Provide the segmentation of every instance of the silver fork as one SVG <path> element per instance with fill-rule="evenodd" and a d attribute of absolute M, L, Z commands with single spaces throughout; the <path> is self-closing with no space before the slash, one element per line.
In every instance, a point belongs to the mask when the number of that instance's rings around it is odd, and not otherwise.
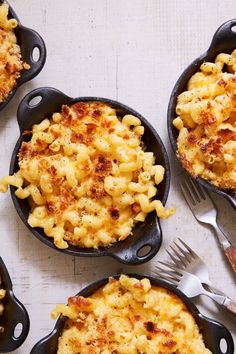
<path fill-rule="evenodd" d="M 209 195 L 200 185 L 195 182 L 189 177 L 185 177 L 182 183 L 180 183 L 181 189 L 186 200 L 194 216 L 199 222 L 204 223 L 211 225 L 214 229 L 215 233 L 222 248 L 231 266 L 236 274 L 236 250 L 231 243 L 220 229 L 217 224 L 216 219 L 217 215 L 217 211 Z"/>
<path fill-rule="evenodd" d="M 197 256 L 195 252 L 180 239 L 179 240 L 186 249 L 184 249 L 175 242 L 173 243 L 178 250 L 171 246 L 170 247 L 173 252 L 167 251 L 173 262 L 166 261 L 166 262 L 158 261 L 163 267 L 156 266 L 155 274 L 165 278 L 169 282 L 177 286 L 177 288 L 187 295 L 189 297 L 194 297 L 200 295 L 205 295 L 211 298 L 219 304 L 222 305 L 235 314 L 236 314 L 236 302 L 221 292 L 212 287 L 210 288 L 212 291 L 217 290 L 214 292 L 208 291 L 203 287 L 201 283 L 211 285 L 207 268 L 204 262 Z"/>
<path fill-rule="evenodd" d="M 208 285 L 209 289 L 219 294 L 223 294 L 222 292 L 214 287 L 211 282 L 209 276 L 208 268 L 204 262 L 182 239 L 178 238 L 179 244 L 176 242 L 172 242 L 175 247 L 169 246 L 170 250 L 165 250 L 168 254 L 172 261 L 173 262 L 165 262 L 159 261 L 159 263 L 165 266 L 167 265 L 174 270 L 177 268 L 193 274 L 197 276 L 200 280 L 202 284 Z"/>

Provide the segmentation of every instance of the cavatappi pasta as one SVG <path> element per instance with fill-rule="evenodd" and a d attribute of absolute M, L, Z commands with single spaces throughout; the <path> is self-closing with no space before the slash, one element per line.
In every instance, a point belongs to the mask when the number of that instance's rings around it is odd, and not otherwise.
<path fill-rule="evenodd" d="M 191 175 L 195 177 L 199 176 L 217 186 L 224 189 L 236 189 L 236 49 L 230 54 L 221 53 L 217 55 L 214 63 L 210 62 L 204 62 L 200 67 L 200 71 L 193 75 L 190 79 L 187 86 L 187 91 L 181 93 L 178 97 L 176 108 L 176 112 L 178 116 L 173 122 L 174 126 L 179 130 L 179 135 L 177 140 L 178 146 L 178 156 L 181 161 L 183 166 Z"/>
<path fill-rule="evenodd" d="M 4 3 L 0 5 L 0 103 L 4 101 L 16 85 L 17 80 L 20 76 L 21 69 L 28 69 L 31 67 L 27 64 L 22 62 L 21 57 L 20 47 L 17 43 L 16 37 L 14 33 L 14 28 L 17 27 L 17 20 L 12 18 L 13 19 L 8 19 L 8 4 Z"/>
<path fill-rule="evenodd" d="M 76 296 L 68 298 L 68 305 L 57 305 L 51 314 L 54 319 L 61 313 L 68 318 L 65 323 L 62 333 L 59 339 L 57 354 L 108 354 L 112 353 L 123 354 L 208 354 L 212 352 L 206 348 L 201 334 L 194 318 L 180 298 L 164 288 L 152 286 L 148 279 L 139 280 L 122 275 L 118 280 L 111 278 L 108 283 L 89 297 Z"/>
<path fill-rule="evenodd" d="M 155 210 L 159 218 L 166 218 L 174 212 L 173 208 L 168 210 L 164 208 L 160 200 L 154 198 L 158 192 L 156 186 L 163 180 L 165 171 L 163 166 L 154 164 L 155 159 L 153 153 L 144 151 L 141 138 L 144 133 L 144 128 L 138 118 L 132 115 L 118 117 L 117 111 L 108 105 L 100 102 L 78 102 L 71 106 L 63 105 L 61 113 L 54 113 L 51 119 L 45 119 L 39 124 L 32 126 L 32 136 L 29 142 L 23 142 L 19 152 L 19 164 L 20 170 L 12 176 L 4 176 L 0 182 L 0 191 L 6 192 L 9 184 L 17 187 L 16 196 L 22 199 L 30 197 L 32 209 L 28 222 L 30 226 L 43 228 L 46 235 L 54 238 L 54 242 L 57 247 L 63 249 L 68 247 L 68 243 L 82 247 L 91 247 L 106 246 L 118 240 L 125 240 L 131 233 L 135 222 L 144 221 L 148 213 Z"/>
<path fill-rule="evenodd" d="M 1 276 L 0 279 L 0 317 L 3 314 L 4 308 L 2 301 L 6 294 L 6 290 L 1 288 Z M 4 329 L 1 325 L 0 327 L 0 335 L 3 331 L 4 333 Z"/>

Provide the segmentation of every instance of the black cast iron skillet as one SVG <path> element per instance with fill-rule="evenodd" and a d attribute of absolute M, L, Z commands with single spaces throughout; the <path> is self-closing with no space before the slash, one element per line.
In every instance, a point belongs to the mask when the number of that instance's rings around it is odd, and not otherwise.
<path fill-rule="evenodd" d="M 191 63 L 181 75 L 175 85 L 171 95 L 168 107 L 167 118 L 168 129 L 169 137 L 175 155 L 177 151 L 177 143 L 178 131 L 173 125 L 173 121 L 176 117 L 175 108 L 176 108 L 177 100 L 178 95 L 187 89 L 187 84 L 192 75 L 198 71 L 202 63 L 206 61 L 214 61 L 217 55 L 222 52 L 227 53 L 231 53 L 236 47 L 236 32 L 234 32 L 233 27 L 236 26 L 236 19 L 228 21 L 218 28 L 218 29 L 214 35 L 212 41 L 208 50 L 203 54 Z M 203 186 L 209 190 L 218 194 L 222 196 L 228 200 L 236 210 L 236 193 L 231 190 L 226 190 L 218 188 L 212 184 L 201 178 L 195 179 Z"/>
<path fill-rule="evenodd" d="M 234 345 L 232 337 L 230 333 L 223 325 L 218 322 L 208 318 L 204 316 L 200 313 L 196 307 L 185 295 L 172 285 L 162 280 L 148 276 L 133 274 L 127 274 L 140 280 L 144 277 L 150 279 L 151 283 L 156 286 L 160 286 L 169 290 L 176 294 L 179 298 L 183 300 L 187 307 L 194 317 L 198 325 L 203 336 L 204 341 L 207 348 L 211 350 L 215 354 L 234 354 Z M 66 317 L 60 316 L 52 332 L 47 336 L 38 342 L 32 349 L 30 354 L 47 354 L 45 353 L 55 354 L 57 353 L 58 339 L 63 329 Z M 88 297 L 98 289 L 103 286 L 108 282 L 108 278 L 104 278 L 93 283 L 82 290 L 77 294 L 81 296 Z M 220 348 L 220 344 L 221 339 L 225 340 L 227 344 L 227 351 L 222 352 Z M 120 275 L 115 275 L 114 278 L 118 279 Z"/>
<path fill-rule="evenodd" d="M 5 353 L 10 352 L 18 348 L 25 340 L 28 334 L 30 325 L 29 318 L 28 314 L 25 308 L 14 295 L 12 288 L 12 283 L 9 274 L 5 265 L 1 257 L 0 258 L 0 276 L 2 280 L 0 288 L 6 289 L 6 295 L 2 301 L 4 306 L 4 310 L 3 315 L 0 316 L 0 326 L 4 327 L 4 332 L 0 334 L 0 353 Z M 14 331 L 17 325 L 22 325 L 21 333 L 16 335 Z"/>
<path fill-rule="evenodd" d="M 2 103 L 0 103 L 0 110 L 2 110 L 9 102 L 13 97 L 18 87 L 24 83 L 34 78 L 42 69 L 45 63 L 46 57 L 46 49 L 44 41 L 41 37 L 37 32 L 33 30 L 23 26 L 20 22 L 16 14 L 12 8 L 7 1 L 0 0 L 0 4 L 6 2 L 9 6 L 9 13 L 8 18 L 15 18 L 18 22 L 18 26 L 14 29 L 17 39 L 17 44 L 20 46 L 22 58 L 22 61 L 28 63 L 32 67 L 28 70 L 22 70 L 20 78 L 17 80 L 17 84 L 16 86 Z M 34 60 L 33 55 L 33 51 L 37 48 L 39 52 L 39 56 L 37 61 Z"/>
<path fill-rule="evenodd" d="M 101 101 L 106 103 L 117 109 L 122 116 L 126 114 L 132 114 L 140 118 L 145 128 L 145 134 L 143 139 L 148 151 L 153 151 L 157 162 L 165 167 L 165 176 L 164 180 L 158 187 L 158 198 L 165 204 L 168 195 L 170 180 L 170 171 L 167 153 L 160 138 L 150 123 L 138 113 L 132 109 L 118 102 L 109 99 L 94 97 L 90 97 L 72 98 L 53 88 L 48 87 L 35 89 L 24 97 L 19 106 L 17 114 L 18 122 L 21 133 L 25 130 L 30 130 L 33 124 L 38 123 L 46 117 L 49 117 L 54 112 L 60 111 L 62 105 L 66 104 L 70 105 L 76 102 L 85 101 Z M 111 256 L 123 263 L 130 264 L 139 264 L 148 261 L 156 254 L 160 247 L 162 240 L 162 234 L 159 220 L 156 216 L 155 212 L 150 213 L 143 224 L 139 223 L 133 228 L 133 235 L 122 241 L 117 242 L 109 247 L 96 249 L 89 249 L 72 246 L 64 250 L 60 250 L 54 246 L 52 239 L 46 236 L 41 228 L 31 228 L 27 221 L 30 210 L 28 201 L 19 199 L 15 195 L 15 188 L 11 186 L 11 195 L 16 209 L 20 217 L 24 223 L 37 238 L 47 245 L 61 252 L 76 256 Z M 22 134 L 17 142 L 13 152 L 10 167 L 10 175 L 19 170 L 17 155 L 22 142 L 30 138 Z M 34 99 L 41 97 L 41 100 L 37 105 L 32 105 Z M 146 254 L 141 254 L 141 250 L 146 250 Z"/>

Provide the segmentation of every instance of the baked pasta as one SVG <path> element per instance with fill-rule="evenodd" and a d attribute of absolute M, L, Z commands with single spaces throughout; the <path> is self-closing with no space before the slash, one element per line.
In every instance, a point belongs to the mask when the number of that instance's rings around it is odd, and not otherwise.
<path fill-rule="evenodd" d="M 0 103 L 4 101 L 11 92 L 16 85 L 17 80 L 20 76 L 21 70 L 26 69 L 28 70 L 31 67 L 27 64 L 22 62 L 21 57 L 20 47 L 17 43 L 16 37 L 14 33 L 14 28 L 17 27 L 17 20 L 13 18 L 8 20 L 8 6 L 5 2 L 0 5 Z"/>
<path fill-rule="evenodd" d="M 204 62 L 200 67 L 200 71 L 194 74 L 190 79 L 187 86 L 187 90 L 179 95 L 177 100 L 176 111 L 178 116 L 173 122 L 174 126 L 179 130 L 179 135 L 177 140 L 178 148 L 177 154 L 182 163 L 183 167 L 194 177 L 201 177 L 214 185 L 223 189 L 236 189 L 236 49 L 230 54 L 221 53 L 217 55 L 214 63 L 210 62 Z"/>
<path fill-rule="evenodd" d="M 9 184 L 17 187 L 16 196 L 22 199 L 30 197 L 32 210 L 28 219 L 29 226 L 43 228 L 46 235 L 54 238 L 54 242 L 57 247 L 63 249 L 68 247 L 68 243 L 79 247 L 96 248 L 100 246 L 107 246 L 118 240 L 124 240 L 131 234 L 134 223 L 145 220 L 147 214 L 155 210 L 159 218 L 166 218 L 174 212 L 173 208 L 165 209 L 159 199 L 153 199 L 157 193 L 156 185 L 163 181 L 165 170 L 163 166 L 154 164 L 155 159 L 153 152 L 145 152 L 141 138 L 144 133 L 144 128 L 138 118 L 132 115 L 127 115 L 120 117 L 115 109 L 102 102 L 78 102 L 71 106 L 63 105 L 60 113 L 54 113 L 51 119 L 45 119 L 39 124 L 32 126 L 32 136 L 29 142 L 23 142 L 19 152 L 19 164 L 20 170 L 12 176 L 5 176 L 0 182 L 0 191 L 6 192 Z"/>
<path fill-rule="evenodd" d="M 3 307 L 2 301 L 6 294 L 6 290 L 1 288 L 1 276 L 0 279 L 0 316 L 2 315 L 4 310 L 4 305 Z M 4 329 L 1 325 L 0 327 L 0 335 L 3 331 L 4 333 Z"/>
<path fill-rule="evenodd" d="M 148 279 L 139 280 L 122 275 L 118 280 L 110 278 L 108 283 L 89 297 L 76 296 L 68 298 L 68 305 L 57 305 L 51 315 L 55 319 L 60 313 L 68 318 L 65 323 L 63 330 L 58 342 L 57 354 L 109 354 L 113 353 L 122 354 L 208 354 L 212 352 L 206 348 L 201 334 L 194 318 L 180 298 L 164 288 L 152 286 Z"/>

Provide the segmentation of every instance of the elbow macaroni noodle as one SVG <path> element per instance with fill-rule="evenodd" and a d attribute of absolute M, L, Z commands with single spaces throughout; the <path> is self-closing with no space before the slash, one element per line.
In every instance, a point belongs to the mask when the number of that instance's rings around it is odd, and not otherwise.
<path fill-rule="evenodd" d="M 17 43 L 16 37 L 14 33 L 14 28 L 16 28 L 18 24 L 16 19 L 8 19 L 8 4 L 4 3 L 0 5 L 0 103 L 4 101 L 16 85 L 17 80 L 20 76 L 20 72 L 23 68 L 27 70 L 31 67 L 27 64 L 22 62 L 21 59 L 20 47 Z"/>
<path fill-rule="evenodd" d="M 63 105 L 61 113 L 54 113 L 51 119 L 46 119 L 32 127 L 32 136 L 29 142 L 23 142 L 19 152 L 19 171 L 12 176 L 4 176 L 0 183 L 0 191 L 6 192 L 9 184 L 17 188 L 15 193 L 18 198 L 23 199 L 29 197 L 32 209 L 28 219 L 29 226 L 43 228 L 45 234 L 49 237 L 53 237 L 55 246 L 62 249 L 67 248 L 69 244 L 81 247 L 92 247 L 107 246 L 116 241 L 126 239 L 131 233 L 135 222 L 144 221 L 148 213 L 155 211 L 160 218 L 166 218 L 174 212 L 173 208 L 165 209 L 159 200 L 153 199 L 157 193 L 156 185 L 163 181 L 165 170 L 161 165 L 154 165 L 154 153 L 143 151 L 141 138 L 144 132 L 144 128 L 138 118 L 132 115 L 126 115 L 120 119 L 117 115 L 117 111 L 106 104 L 99 102 L 79 102 L 70 107 Z"/>
<path fill-rule="evenodd" d="M 117 353 L 122 354 L 174 354 L 208 354 L 212 352 L 206 348 L 201 334 L 194 318 L 180 298 L 166 289 L 152 285 L 147 278 L 140 280 L 121 275 L 118 281 L 110 277 L 108 283 L 89 297 L 77 296 L 68 298 L 68 305 L 57 305 L 51 314 L 54 319 L 60 314 L 67 317 L 63 330 L 58 342 L 57 354 L 86 354 L 90 353 L 99 354 Z"/>
<path fill-rule="evenodd" d="M 178 116 L 173 122 L 174 126 L 179 130 L 179 135 L 177 140 L 178 148 L 178 156 L 181 161 L 184 168 L 194 177 L 201 177 L 218 187 L 225 189 L 231 189 L 236 190 L 236 49 L 230 54 L 221 53 L 217 55 L 214 63 L 204 62 L 200 67 L 200 71 L 193 75 L 188 82 L 187 90 L 179 95 L 177 101 L 176 112 Z"/>

